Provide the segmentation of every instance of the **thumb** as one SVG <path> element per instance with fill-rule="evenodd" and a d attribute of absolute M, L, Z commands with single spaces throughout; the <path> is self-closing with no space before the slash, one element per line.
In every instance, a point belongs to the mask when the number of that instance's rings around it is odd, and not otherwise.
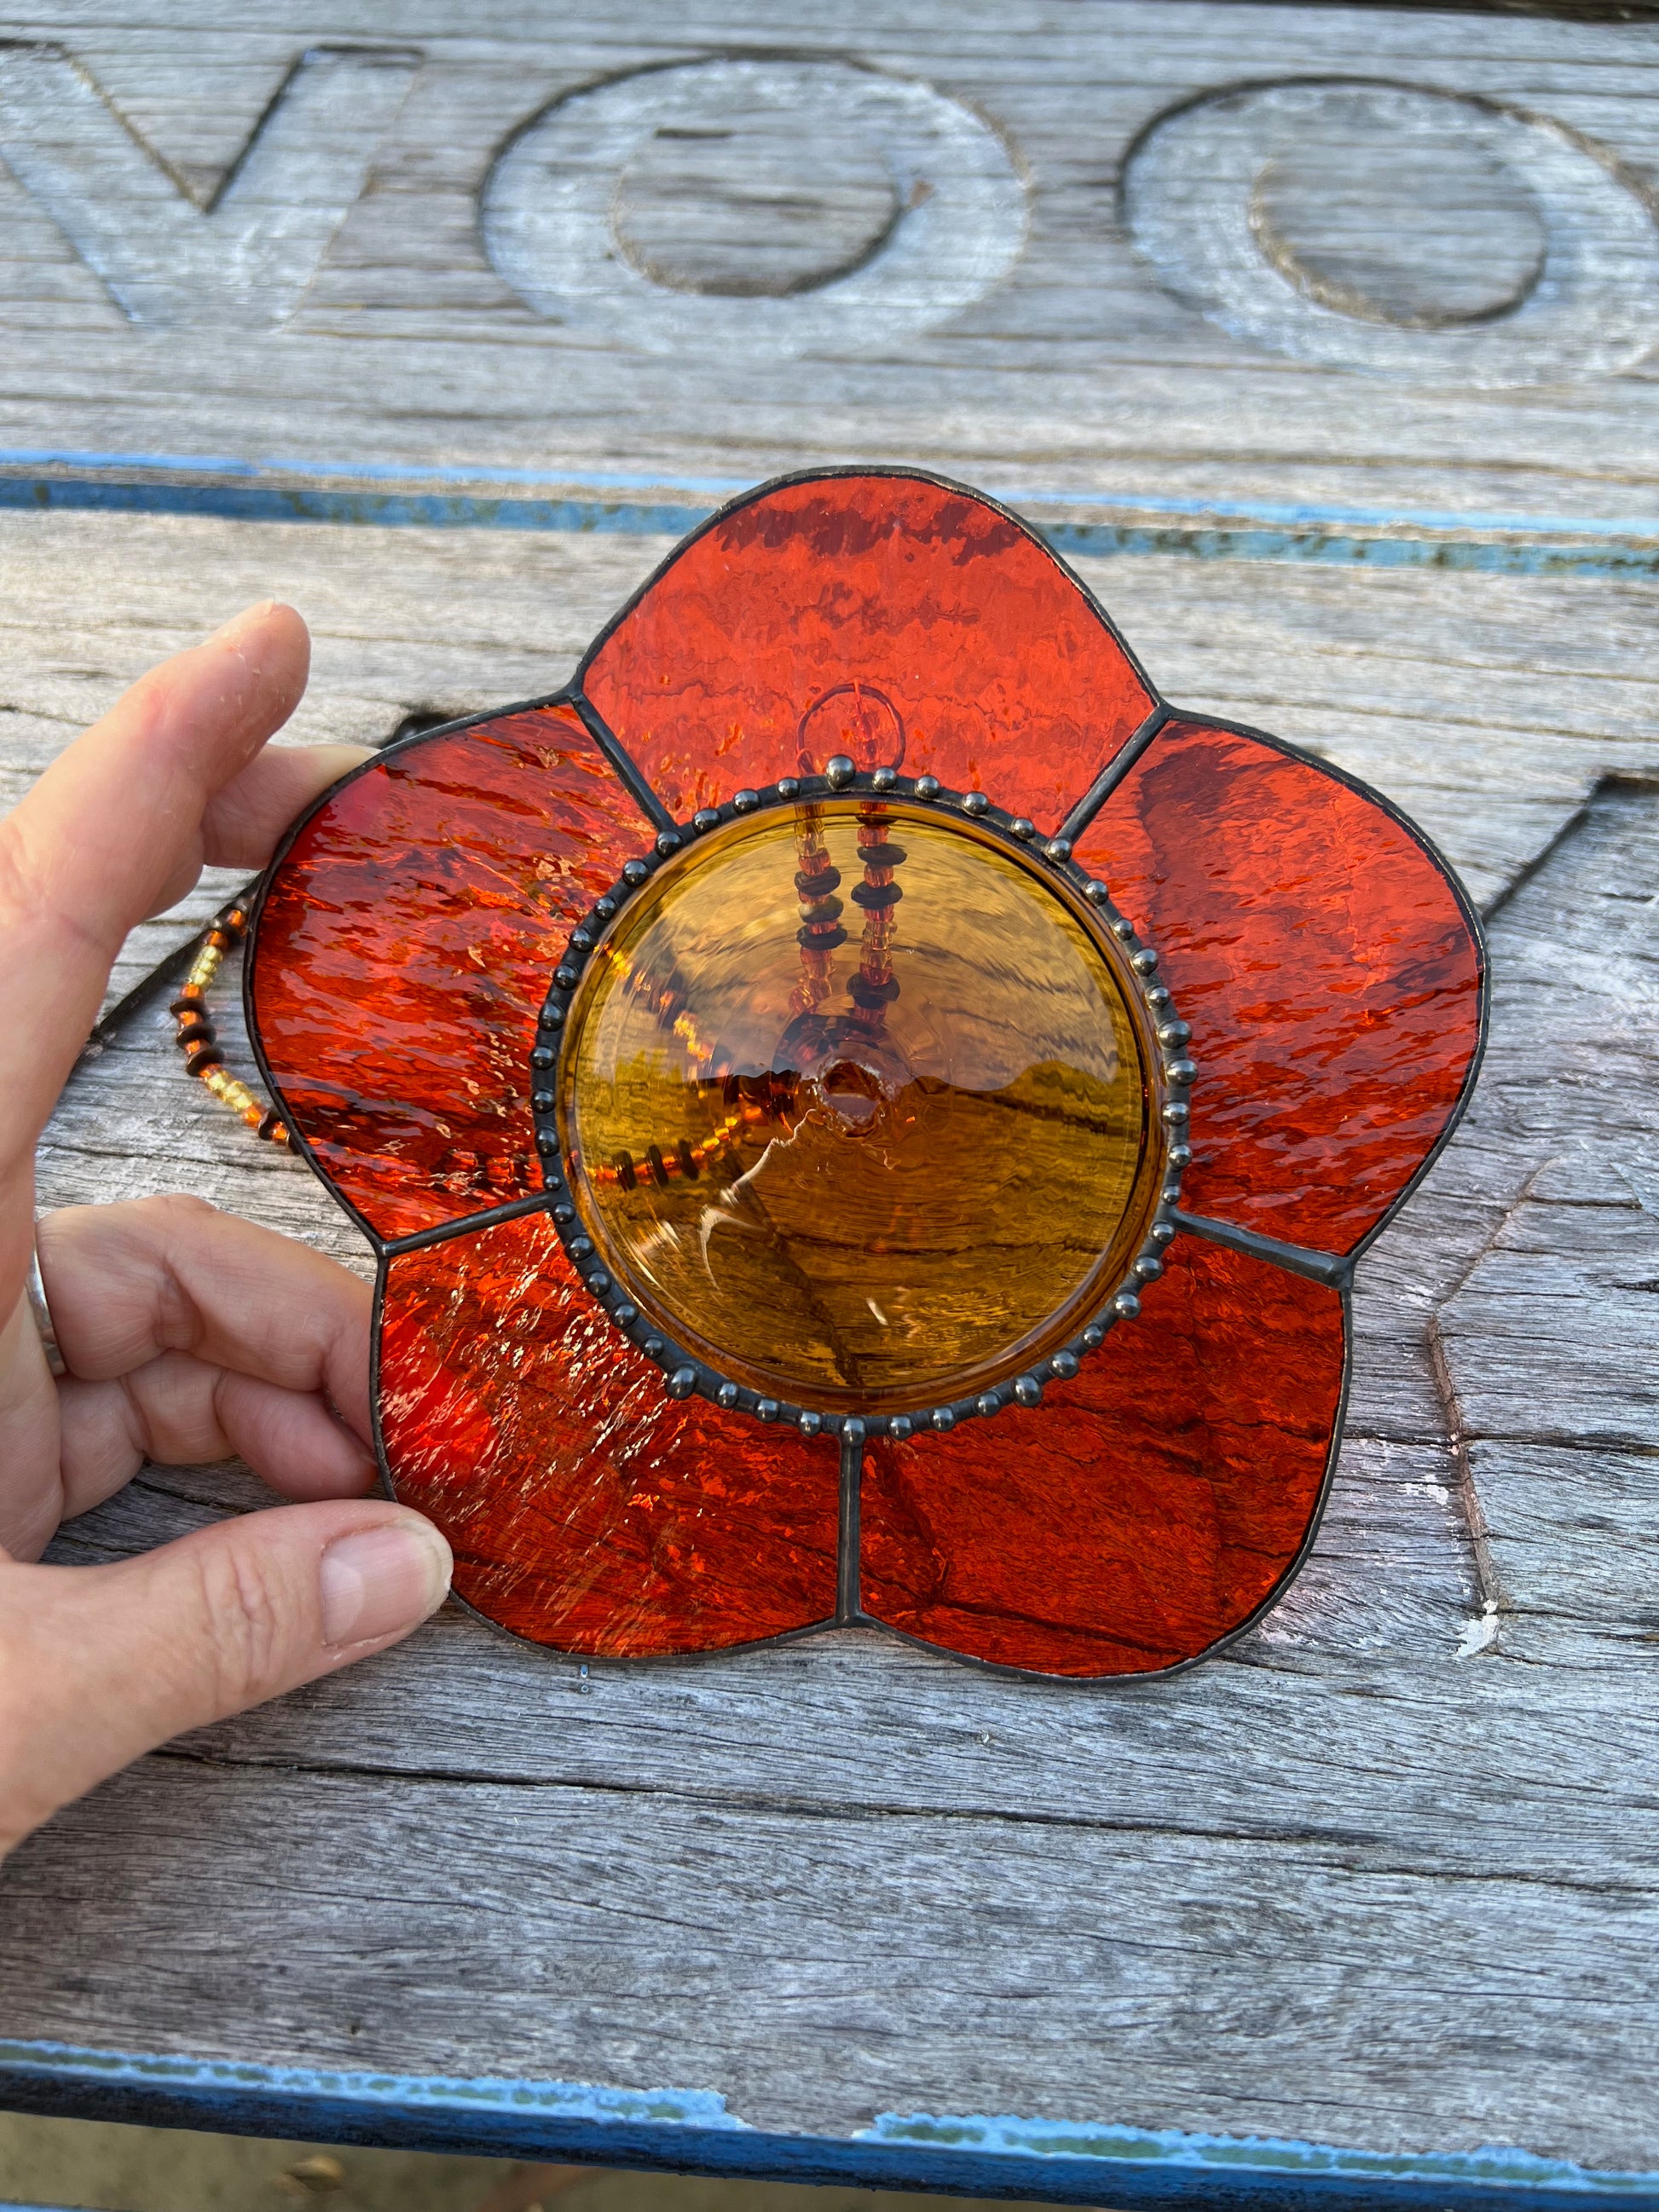
<path fill-rule="evenodd" d="M 140 1754 L 178 1734 L 228 1717 L 390 1645 L 415 1627 L 443 1601 L 452 1564 L 445 1539 L 417 1513 L 382 1501 L 349 1500 L 264 1510 L 216 1524 L 154 1552 L 107 1567 L 71 1568 L 17 1565 L 0 1555 L 0 1855 L 64 1804 Z"/>

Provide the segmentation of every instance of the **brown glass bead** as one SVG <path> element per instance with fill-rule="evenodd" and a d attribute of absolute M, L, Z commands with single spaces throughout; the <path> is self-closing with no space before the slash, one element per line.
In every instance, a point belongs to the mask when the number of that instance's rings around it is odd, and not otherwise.
<path fill-rule="evenodd" d="M 181 1021 L 175 1041 L 181 1048 L 198 1044 L 211 1045 L 216 1042 L 216 1034 L 210 1024 L 198 1017 Z"/>
<path fill-rule="evenodd" d="M 187 984 L 181 988 L 180 994 L 169 1006 L 168 1012 L 175 1016 L 202 1012 L 204 994 L 199 986 Z"/>
<path fill-rule="evenodd" d="M 191 1050 L 185 1063 L 186 1073 L 193 1077 L 200 1077 L 222 1066 L 221 1057 L 213 1047 L 203 1046 Z"/>

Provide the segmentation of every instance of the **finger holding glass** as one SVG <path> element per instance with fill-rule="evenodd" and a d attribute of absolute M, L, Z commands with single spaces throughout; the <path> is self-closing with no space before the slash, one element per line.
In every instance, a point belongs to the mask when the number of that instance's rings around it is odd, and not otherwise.
<path fill-rule="evenodd" d="M 448 1588 L 448 1547 L 421 1516 L 367 1494 L 374 1479 L 368 1397 L 369 1291 L 356 1276 L 305 1247 L 185 1197 L 69 1209 L 34 1220 L 33 1153 L 39 1137 L 97 1014 L 111 967 L 131 927 L 185 895 L 204 865 L 260 866 L 292 817 L 362 755 L 355 747 L 268 748 L 305 689 L 309 639 L 294 610 L 273 604 L 251 609 L 202 645 L 154 669 L 64 754 L 0 826 L 0 1854 L 64 1803 L 149 1747 L 386 1647 L 430 1613 Z M 60 1522 L 110 1497 L 149 1458 L 178 1464 L 242 1456 L 291 1506 L 223 1521 L 151 1553 L 93 1569 L 35 1565 Z"/>

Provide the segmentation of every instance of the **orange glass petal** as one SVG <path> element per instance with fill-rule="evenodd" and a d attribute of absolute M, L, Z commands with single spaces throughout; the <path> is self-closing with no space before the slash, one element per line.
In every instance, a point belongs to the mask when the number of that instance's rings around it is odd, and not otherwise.
<path fill-rule="evenodd" d="M 525 1638 L 575 1654 L 618 1656 L 704 1650 L 750 1642 L 826 1621 L 836 1610 L 839 1455 L 835 1440 L 769 1428 L 702 1401 L 667 1400 L 659 1371 L 624 1343 L 579 1285 L 545 1216 L 533 1213 L 392 1256 L 386 1264 L 380 1353 L 380 1419 L 386 1459 L 396 1494 L 434 1519 L 455 1550 L 455 1591 L 489 1619 Z"/>
<path fill-rule="evenodd" d="M 1340 1401 L 1345 1356 L 1343 1302 L 1334 1291 L 1185 1236 L 1170 1247 L 1165 1275 L 1146 1289 L 1141 1319 L 1115 1330 L 1072 1382 L 1050 1384 L 1042 1407 L 867 1449 L 861 1504 L 862 1607 L 869 1615 L 915 1638 L 1000 1666 L 1083 1678 L 1160 1671 L 1198 1656 L 1259 1611 L 1296 1563 L 1320 1508 Z"/>
<path fill-rule="evenodd" d="M 1479 1048 L 1483 957 L 1468 910 L 1445 870 L 1411 829 L 1332 772 L 1250 734 L 1177 721 L 1162 730 L 1079 842 L 1078 856 L 1159 950 L 1162 975 L 1194 1031 L 1193 1163 L 1183 1184 L 1182 1208 L 1304 1246 L 1346 1253 L 1376 1226 L 1433 1150 L 1458 1108 Z"/>
<path fill-rule="evenodd" d="M 782 484 L 729 510 L 687 543 L 592 651 L 582 673 L 584 690 L 676 818 L 783 776 L 818 771 L 838 752 L 868 768 L 889 763 L 959 789 L 982 788 L 1006 809 L 1052 830 L 1151 709 L 1153 700 L 1104 617 L 1080 585 L 1023 525 L 969 492 L 897 473 L 829 476 Z"/>
<path fill-rule="evenodd" d="M 530 1050 L 550 973 L 570 929 L 651 834 L 574 712 L 562 705 L 527 710 L 408 743 L 340 785 L 304 824 L 267 886 L 250 955 L 252 1007 L 266 1070 L 281 1110 L 338 1194 L 380 1237 L 396 1239 L 532 1194 L 540 1188 L 530 1111 Z"/>

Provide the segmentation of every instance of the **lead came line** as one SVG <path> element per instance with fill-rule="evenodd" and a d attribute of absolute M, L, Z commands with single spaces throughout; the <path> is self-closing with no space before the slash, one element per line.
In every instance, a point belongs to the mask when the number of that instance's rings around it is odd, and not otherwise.
<path fill-rule="evenodd" d="M 510 1220 L 546 1210 L 550 1194 L 544 1190 L 527 1197 L 507 1202 L 395 1240 L 374 1239 L 386 1256 L 392 1259 L 460 1236 L 480 1232 Z"/>
<path fill-rule="evenodd" d="M 673 817 L 646 781 L 639 768 L 605 720 L 580 690 L 573 690 L 568 697 L 586 729 L 610 762 L 631 797 L 659 833 L 672 831 L 676 828 Z"/>
<path fill-rule="evenodd" d="M 844 1424 L 841 1437 L 836 1619 L 837 1625 L 845 1625 L 862 1617 L 860 1559 L 861 1484 L 865 1431 L 863 1421 L 854 1420 Z"/>
<path fill-rule="evenodd" d="M 1280 1267 L 1293 1273 L 1339 1290 L 1346 1290 L 1352 1280 L 1355 1263 L 1351 1256 L 1324 1252 L 1268 1237 L 1255 1231 L 1176 1210 L 1172 1218 L 1177 1228 L 1200 1239 Z"/>
<path fill-rule="evenodd" d="M 1166 702 L 1160 701 L 1108 763 L 1059 829 L 1057 838 L 1074 845 L 1110 795 L 1126 778 L 1164 724 L 1171 719 L 1174 710 Z"/>

